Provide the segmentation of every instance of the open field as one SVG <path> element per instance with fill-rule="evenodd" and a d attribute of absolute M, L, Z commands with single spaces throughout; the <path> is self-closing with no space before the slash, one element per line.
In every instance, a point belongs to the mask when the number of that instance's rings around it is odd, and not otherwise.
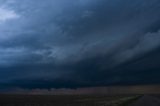
<path fill-rule="evenodd" d="M 119 87 L 115 86 L 117 87 L 98 87 L 88 88 L 68 89 L 55 89 L 47 90 L 43 89 L 27 90 L 20 89 L 16 90 L 13 92 L 4 93 L 0 95 L 0 106 L 160 106 L 160 86 L 121 86 Z"/>
<path fill-rule="evenodd" d="M 113 96 L 99 95 L 0 95 L 0 106 L 126 106 L 134 101 L 135 101 L 141 96 L 133 95 L 117 95 Z"/>

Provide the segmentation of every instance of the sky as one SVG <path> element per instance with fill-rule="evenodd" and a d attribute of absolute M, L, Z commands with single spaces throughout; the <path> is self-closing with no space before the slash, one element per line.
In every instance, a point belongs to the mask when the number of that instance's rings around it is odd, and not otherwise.
<path fill-rule="evenodd" d="M 160 84 L 160 17 L 160 0 L 0 0 L 0 89 L 17 88 L 25 88 L 29 89 L 40 88 L 73 88 L 97 86 L 120 85 L 129 85 Z"/>

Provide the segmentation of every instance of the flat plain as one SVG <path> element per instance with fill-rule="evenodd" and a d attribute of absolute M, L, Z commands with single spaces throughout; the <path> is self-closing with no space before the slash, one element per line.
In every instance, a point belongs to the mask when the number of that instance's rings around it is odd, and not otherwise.
<path fill-rule="evenodd" d="M 0 106 L 127 106 L 138 99 L 141 96 L 137 95 L 102 95 L 0 95 Z"/>

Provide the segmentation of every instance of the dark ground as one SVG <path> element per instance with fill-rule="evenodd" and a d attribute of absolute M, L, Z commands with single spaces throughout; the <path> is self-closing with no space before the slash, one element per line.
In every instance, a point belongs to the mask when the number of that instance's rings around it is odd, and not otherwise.
<path fill-rule="evenodd" d="M 147 95 L 143 96 L 129 106 L 160 106 L 160 98 L 159 97 L 155 95 L 151 95 L 151 96 L 150 96 Z"/>
<path fill-rule="evenodd" d="M 160 95 L 114 95 L 110 96 L 106 95 L 0 95 L 0 106 L 160 106 Z"/>
<path fill-rule="evenodd" d="M 0 106 L 127 106 L 127 105 L 132 103 L 138 99 L 140 97 L 136 95 L 116 95 L 112 96 L 100 95 L 58 95 L 53 96 L 55 95 L 0 95 Z"/>

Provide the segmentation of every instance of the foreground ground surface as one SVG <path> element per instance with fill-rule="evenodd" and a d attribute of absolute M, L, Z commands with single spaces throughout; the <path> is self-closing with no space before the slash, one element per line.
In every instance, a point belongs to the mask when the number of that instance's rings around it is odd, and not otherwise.
<path fill-rule="evenodd" d="M 136 95 L 116 95 L 112 96 L 100 95 L 63 95 L 59 96 L 43 95 L 0 95 L 0 106 L 127 106 L 138 99 L 140 97 Z"/>
<path fill-rule="evenodd" d="M 160 97 L 159 99 L 160 96 L 152 95 L 150 96 L 146 95 L 144 96 L 143 96 L 136 101 L 130 105 L 128 106 L 160 106 Z"/>

